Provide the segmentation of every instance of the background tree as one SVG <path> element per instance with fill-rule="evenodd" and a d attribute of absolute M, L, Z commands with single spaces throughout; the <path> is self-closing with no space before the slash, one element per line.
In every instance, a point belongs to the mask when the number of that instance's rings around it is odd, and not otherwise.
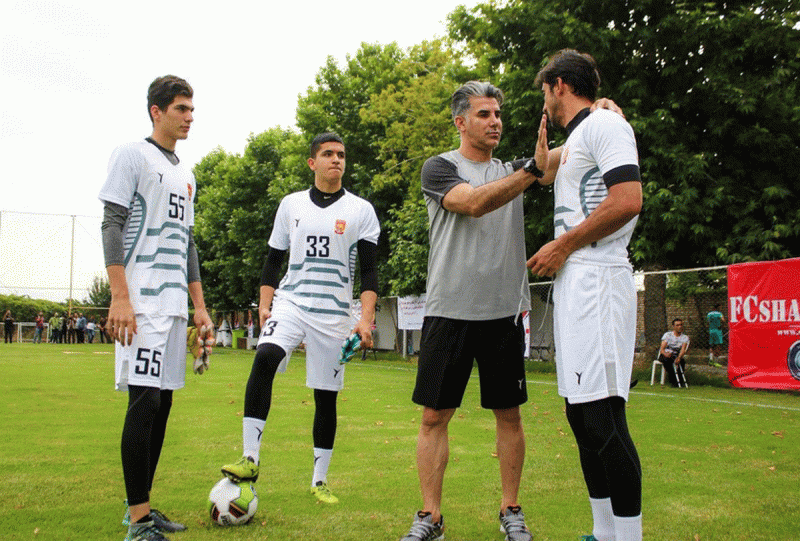
<path fill-rule="evenodd" d="M 196 210 L 195 238 L 200 256 L 205 297 L 209 306 L 218 310 L 240 308 L 257 304 L 261 272 L 268 250 L 268 240 L 279 202 L 286 193 L 309 187 L 310 173 L 304 159 L 308 153 L 306 141 L 299 134 L 279 128 L 274 128 L 261 134 L 250 137 L 243 156 L 233 155 L 218 149 L 206 156 L 194 169 L 198 187 Z"/>
<path fill-rule="evenodd" d="M 101 307 L 106 308 L 110 307 L 111 299 L 111 293 L 110 286 L 107 279 L 101 275 L 97 275 L 93 278 L 91 286 L 87 290 L 88 296 L 88 300 L 84 300 L 84 304 L 95 307 Z"/>
<path fill-rule="evenodd" d="M 372 94 L 368 108 L 362 109 L 361 115 L 364 121 L 383 126 L 385 135 L 374 143 L 382 169 L 373 177 L 373 183 L 380 189 L 386 190 L 389 185 L 398 193 L 404 194 L 403 203 L 390 208 L 384 225 L 391 251 L 385 265 L 381 267 L 381 273 L 388 282 L 390 295 L 417 295 L 425 292 L 427 272 L 428 242 L 428 216 L 420 185 L 421 169 L 426 159 L 458 146 L 458 134 L 453 125 L 450 109 L 450 98 L 454 90 L 463 82 L 477 77 L 475 71 L 465 67 L 456 53 L 442 42 L 435 40 L 411 48 L 407 57 L 400 62 L 395 69 L 402 77 L 395 83 L 389 85 L 378 94 Z"/>
<path fill-rule="evenodd" d="M 477 5 L 473 10 L 458 8 L 450 17 L 450 33 L 493 70 L 492 76 L 509 97 L 504 108 L 506 131 L 510 131 L 498 155 L 520 155 L 532 146 L 542 103 L 541 90 L 532 87 L 532 81 L 550 53 L 568 47 L 591 53 L 596 58 L 603 81 L 601 95 L 612 97 L 625 111 L 637 135 L 645 201 L 631 245 L 631 259 L 638 268 L 685 268 L 791 257 L 800 243 L 800 208 L 794 195 L 800 176 L 800 169 L 794 166 L 800 157 L 800 111 L 798 85 L 800 62 L 800 3 L 796 0 L 711 1 L 637 0 L 530 0 Z M 550 197 L 528 201 L 527 223 L 528 241 L 540 245 L 552 236 Z M 554 135 L 555 143 L 563 142 L 563 134 Z"/>
<path fill-rule="evenodd" d="M 335 131 L 344 138 L 347 148 L 347 170 L 344 186 L 373 203 L 382 228 L 378 254 L 380 295 L 424 292 L 427 256 L 427 217 L 420 223 L 419 200 L 419 175 L 424 159 L 450 147 L 454 130 L 449 130 L 449 97 L 453 90 L 453 80 L 467 75 L 469 71 L 462 66 L 454 52 L 438 39 L 403 50 L 395 42 L 385 46 L 365 43 L 341 68 L 331 57 L 318 74 L 315 86 L 298 100 L 297 124 L 308 139 L 323 131 Z"/>

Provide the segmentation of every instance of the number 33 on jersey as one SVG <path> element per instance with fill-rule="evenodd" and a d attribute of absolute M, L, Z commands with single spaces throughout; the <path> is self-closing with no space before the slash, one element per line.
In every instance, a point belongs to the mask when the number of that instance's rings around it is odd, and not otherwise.
<path fill-rule="evenodd" d="M 342 333 L 349 333 L 351 324 L 350 304 L 353 297 L 353 280 L 357 256 L 357 245 L 359 240 L 364 240 L 377 244 L 380 231 L 378 220 L 372 205 L 365 200 L 346 191 L 344 196 L 327 208 L 320 208 L 311 201 L 310 190 L 287 195 L 280 204 L 268 246 L 280 250 L 289 250 L 289 266 L 275 297 L 287 299 L 304 311 L 319 326 L 343 327 Z"/>

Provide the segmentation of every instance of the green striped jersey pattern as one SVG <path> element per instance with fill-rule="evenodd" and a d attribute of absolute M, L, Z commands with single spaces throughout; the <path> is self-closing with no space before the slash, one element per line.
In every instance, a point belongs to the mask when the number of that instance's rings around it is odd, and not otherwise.
<path fill-rule="evenodd" d="M 124 262 L 126 267 L 135 252 L 135 248 L 142 238 L 142 233 L 147 237 L 160 237 L 165 230 L 173 230 L 164 239 L 178 242 L 184 249 L 176 248 L 158 247 L 154 253 L 136 255 L 135 264 L 144 264 L 151 263 L 147 268 L 182 272 L 184 278 L 183 282 L 165 282 L 156 288 L 140 288 L 140 295 L 145 296 L 157 296 L 166 289 L 175 288 L 188 292 L 186 285 L 187 279 L 186 263 L 189 230 L 182 225 L 166 221 L 160 228 L 144 228 L 147 215 L 147 204 L 145 200 L 138 192 L 134 196 L 134 202 L 129 218 L 128 228 L 124 240 L 124 247 L 126 255 Z M 175 255 L 179 257 L 182 263 L 174 263 Z"/>
<path fill-rule="evenodd" d="M 304 306 L 298 306 L 305 312 L 350 317 L 350 303 L 342 301 L 330 291 L 345 289 L 352 281 L 357 250 L 357 244 L 350 246 L 349 255 L 349 268 L 342 262 L 332 258 L 305 257 L 301 263 L 289 265 L 289 270 L 293 272 L 302 272 L 306 277 L 291 285 L 283 286 L 282 289 L 298 297 L 330 300 L 328 308 Z M 302 285 L 306 291 L 296 291 Z"/>

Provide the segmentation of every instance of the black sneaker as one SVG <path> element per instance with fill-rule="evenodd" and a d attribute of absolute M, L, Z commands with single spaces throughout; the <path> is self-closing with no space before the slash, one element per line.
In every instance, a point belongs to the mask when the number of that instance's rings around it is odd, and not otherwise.
<path fill-rule="evenodd" d="M 176 532 L 183 531 L 187 529 L 185 525 L 172 521 L 161 512 L 156 509 L 151 509 L 150 516 L 157 528 L 164 532 Z"/>

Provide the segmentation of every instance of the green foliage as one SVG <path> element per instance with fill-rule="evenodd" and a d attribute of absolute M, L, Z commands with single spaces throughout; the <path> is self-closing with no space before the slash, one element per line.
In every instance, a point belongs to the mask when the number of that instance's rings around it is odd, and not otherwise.
<path fill-rule="evenodd" d="M 391 220 L 390 209 L 402 205 L 407 193 L 408 182 L 387 182 L 380 176 L 393 166 L 384 164 L 387 152 L 381 145 L 387 136 L 386 119 L 379 113 L 370 112 L 372 99 L 388 89 L 404 83 L 409 74 L 408 61 L 409 54 L 394 43 L 386 45 L 362 43 L 358 51 L 352 56 L 348 55 L 344 66 L 340 67 L 331 56 L 316 77 L 316 85 L 309 88 L 307 94 L 299 99 L 297 109 L 297 124 L 309 140 L 318 134 L 327 131 L 337 132 L 344 138 L 347 152 L 347 169 L 344 181 L 345 187 L 372 203 L 382 227 L 382 232 L 378 247 L 379 294 L 387 293 L 385 264 L 393 250 L 387 228 Z"/>
<path fill-rule="evenodd" d="M 401 208 L 391 210 L 390 240 L 393 250 L 386 266 L 382 268 L 382 273 L 389 282 L 392 294 L 400 296 L 422 294 L 426 289 L 428 250 L 428 218 L 426 206 L 421 198 L 413 199 L 409 198 Z"/>
<path fill-rule="evenodd" d="M 5 310 L 11 310 L 12 316 L 16 322 L 33 322 L 40 311 L 43 313 L 45 320 L 47 320 L 56 312 L 63 315 L 67 309 L 66 303 L 58 303 L 50 301 L 38 299 L 32 299 L 26 296 L 12 295 L 0 295 L 0 314 L 5 314 Z"/>
<path fill-rule="evenodd" d="M 208 306 L 219 310 L 257 305 L 261 271 L 268 249 L 267 243 L 279 202 L 284 195 L 308 187 L 310 173 L 303 157 L 307 153 L 305 141 L 302 136 L 290 131 L 275 128 L 258 135 L 251 135 L 244 156 L 228 154 L 219 149 L 206 156 L 194 169 L 198 187 L 196 210 L 195 238 L 201 263 L 204 292 Z"/>
<path fill-rule="evenodd" d="M 800 241 L 800 209 L 791 196 L 800 180 L 800 170 L 792 165 L 800 159 L 800 114 L 798 82 L 800 78 L 800 1 L 744 1 L 557 0 L 481 4 L 472 10 L 460 7 L 450 16 L 450 30 L 483 64 L 494 67 L 493 78 L 506 91 L 504 142 L 498 156 L 520 156 L 533 147 L 542 104 L 541 92 L 530 84 L 550 53 L 568 47 L 588 52 L 596 58 L 603 81 L 600 95 L 612 97 L 622 106 L 638 137 L 645 201 L 631 248 L 632 259 L 638 267 L 656 264 L 679 268 L 791 257 Z M 540 245 L 545 222 L 550 220 L 549 208 L 528 209 L 528 231 Z M 563 135 L 557 134 L 556 143 L 563 142 Z"/>
<path fill-rule="evenodd" d="M 667 298 L 685 301 L 693 296 L 711 293 L 718 293 L 724 298 L 727 294 L 727 275 L 725 270 L 716 270 L 712 271 L 702 271 L 687 273 L 667 274 L 666 293 Z"/>
<path fill-rule="evenodd" d="M 463 66 L 458 56 L 440 41 L 424 42 L 410 49 L 407 57 L 397 64 L 395 71 L 403 76 L 398 82 L 387 86 L 378 94 L 372 94 L 368 108 L 362 109 L 361 117 L 366 122 L 382 125 L 386 134 L 374 143 L 382 168 L 373 180 L 373 185 L 382 190 L 392 189 L 404 195 L 405 199 L 402 204 L 388 210 L 388 219 L 384 222 L 391 251 L 387 263 L 380 269 L 392 295 L 416 295 L 424 293 L 427 273 L 428 239 L 428 217 L 422 197 L 420 182 L 421 169 L 426 159 L 457 146 L 458 142 L 457 133 L 453 126 L 449 105 L 452 91 L 465 81 L 475 77 L 474 73 Z"/>
<path fill-rule="evenodd" d="M 84 304 L 91 306 L 109 308 L 111 301 L 111 291 L 109 282 L 103 275 L 94 276 L 91 286 L 88 290 L 89 300 L 84 300 Z"/>

